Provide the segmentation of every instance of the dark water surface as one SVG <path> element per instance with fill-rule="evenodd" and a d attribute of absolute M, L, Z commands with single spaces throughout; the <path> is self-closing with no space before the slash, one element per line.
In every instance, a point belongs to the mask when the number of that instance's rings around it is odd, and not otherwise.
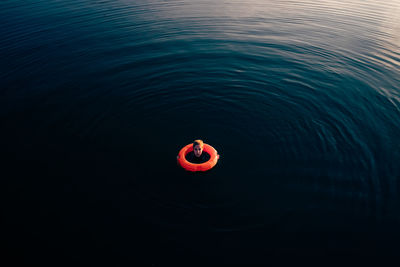
<path fill-rule="evenodd" d="M 188 0 L 172 1 L 150 0 L 109 0 L 97 1 L 16 0 L 0 2 L 0 109 L 2 165 L 1 180 L 5 190 L 2 213 L 3 230 L 2 251 L 17 264 L 108 263 L 112 266 L 144 262 L 157 265 L 173 262 L 264 263 L 272 256 L 287 255 L 316 256 L 394 256 L 400 248 L 400 1 L 348 1 Z M 221 155 L 220 161 L 211 172 L 194 174 L 183 171 L 175 162 L 180 148 L 198 138 L 214 146 Z"/>

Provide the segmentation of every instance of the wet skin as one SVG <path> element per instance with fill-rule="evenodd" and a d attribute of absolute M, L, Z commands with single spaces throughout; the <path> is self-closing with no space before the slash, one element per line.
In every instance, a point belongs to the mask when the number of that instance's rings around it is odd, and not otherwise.
<path fill-rule="evenodd" d="M 202 153 L 203 149 L 199 146 L 201 145 L 196 145 L 194 148 L 194 154 L 196 157 L 200 157 Z"/>

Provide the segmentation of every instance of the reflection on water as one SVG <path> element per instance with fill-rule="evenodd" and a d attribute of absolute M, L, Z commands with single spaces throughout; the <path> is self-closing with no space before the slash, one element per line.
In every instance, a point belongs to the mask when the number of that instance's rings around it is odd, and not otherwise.
<path fill-rule="evenodd" d="M 2 126 L 1 144 L 6 155 L 7 190 L 12 200 L 6 211 L 6 224 L 13 229 L 7 237 L 12 253 L 18 249 L 29 259 L 36 247 L 48 249 L 58 256 L 91 255 L 96 251 L 109 252 L 110 258 L 133 262 L 129 255 L 135 250 L 137 259 L 157 263 L 181 258 L 230 263 L 264 262 L 263 255 L 306 253 L 389 254 L 397 250 L 399 214 L 400 140 L 400 1 L 213 1 L 209 0 L 191 1 L 58 1 L 4 1 L 0 3 L 0 55 L 3 60 L 0 75 L 0 115 Z M 174 160 L 181 147 L 200 137 L 215 147 L 221 155 L 221 161 L 209 173 L 189 174 L 180 169 Z M 20 226 L 19 238 L 26 243 L 14 243 L 15 224 Z M 55 230 L 62 238 L 52 237 Z M 57 251 L 50 243 L 62 248 Z"/>

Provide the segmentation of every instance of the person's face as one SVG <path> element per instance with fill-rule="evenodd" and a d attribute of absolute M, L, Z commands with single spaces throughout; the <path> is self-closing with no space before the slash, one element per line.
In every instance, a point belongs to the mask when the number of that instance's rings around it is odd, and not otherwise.
<path fill-rule="evenodd" d="M 200 145 L 196 145 L 194 148 L 194 153 L 196 157 L 200 157 L 202 153 L 202 147 L 201 149 Z"/>

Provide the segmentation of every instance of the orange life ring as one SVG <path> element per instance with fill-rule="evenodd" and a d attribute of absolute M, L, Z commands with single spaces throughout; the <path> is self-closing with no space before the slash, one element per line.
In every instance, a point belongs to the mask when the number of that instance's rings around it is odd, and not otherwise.
<path fill-rule="evenodd" d="M 195 172 L 198 171 L 206 171 L 212 168 L 216 165 L 219 158 L 219 154 L 218 153 L 213 147 L 209 145 L 204 143 L 203 152 L 207 152 L 210 156 L 210 159 L 206 162 L 198 164 L 189 162 L 186 158 L 186 156 L 189 152 L 193 151 L 193 144 L 189 144 L 182 148 L 179 153 L 177 157 L 178 163 L 185 169 L 189 171 Z"/>

